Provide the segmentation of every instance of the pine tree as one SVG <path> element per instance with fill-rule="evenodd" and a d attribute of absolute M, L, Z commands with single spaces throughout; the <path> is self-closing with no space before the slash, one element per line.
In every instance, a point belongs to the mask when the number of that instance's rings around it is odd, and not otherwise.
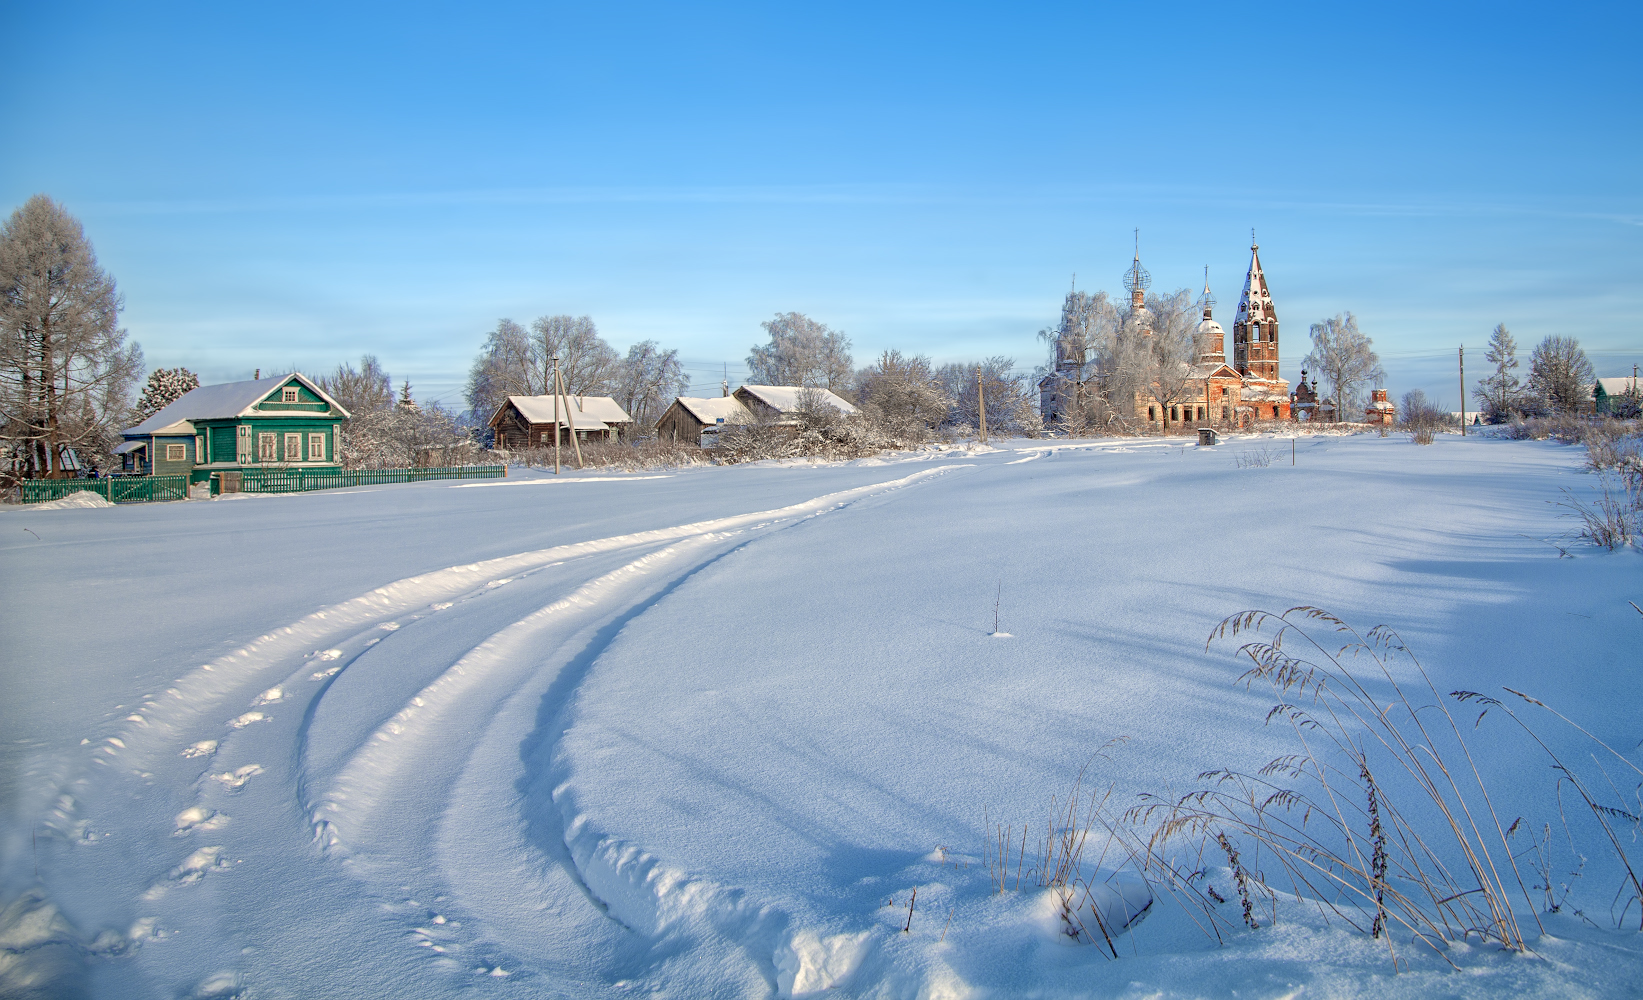
<path fill-rule="evenodd" d="M 151 373 L 135 409 L 137 421 L 141 422 L 199 386 L 199 377 L 184 367 L 179 367 L 174 369 L 157 369 Z"/>
<path fill-rule="evenodd" d="M 420 409 L 418 405 L 415 401 L 411 393 L 411 387 L 407 379 L 402 384 L 400 395 L 397 405 L 402 410 L 416 412 Z"/>
<path fill-rule="evenodd" d="M 1511 372 L 1517 365 L 1515 340 L 1503 324 L 1498 324 L 1492 332 L 1485 357 L 1494 367 L 1494 373 L 1479 380 L 1474 396 L 1482 406 L 1489 422 L 1502 421 L 1517 408 L 1517 399 L 1520 393 L 1520 380 Z"/>

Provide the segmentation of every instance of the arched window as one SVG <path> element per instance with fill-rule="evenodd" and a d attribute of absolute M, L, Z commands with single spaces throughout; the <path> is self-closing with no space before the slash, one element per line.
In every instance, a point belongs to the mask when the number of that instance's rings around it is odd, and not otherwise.
<path fill-rule="evenodd" d="M 1149 422 L 1154 422 L 1157 420 L 1155 407 L 1149 406 L 1148 413 L 1148 418 Z"/>

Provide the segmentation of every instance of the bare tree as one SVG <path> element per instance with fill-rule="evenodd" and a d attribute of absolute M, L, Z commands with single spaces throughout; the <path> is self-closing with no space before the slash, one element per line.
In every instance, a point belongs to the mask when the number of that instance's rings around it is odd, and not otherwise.
<path fill-rule="evenodd" d="M 1503 421 L 1519 408 L 1517 404 L 1520 393 L 1520 381 L 1512 372 L 1518 365 L 1515 341 L 1505 324 L 1497 324 L 1491 335 L 1485 359 L 1494 366 L 1493 372 L 1480 380 L 1473 394 L 1484 410 L 1487 420 L 1491 423 Z"/>
<path fill-rule="evenodd" d="M 473 419 L 482 423 L 488 420 L 502 404 L 507 395 L 539 395 L 544 383 L 534 380 L 535 367 L 531 340 L 528 331 L 513 320 L 504 318 L 499 320 L 495 329 L 491 331 L 470 369 L 465 394 Z"/>
<path fill-rule="evenodd" d="M 142 372 L 142 351 L 116 323 L 123 304 L 114 281 L 101 267 L 79 221 L 46 195 L 35 195 L 11 215 L 0 231 L 0 433 L 11 443 L 14 472 L 24 477 L 63 477 L 65 448 L 101 452 L 111 444 L 118 426 L 130 412 L 131 391 Z"/>
<path fill-rule="evenodd" d="M 374 414 L 392 406 L 394 399 L 390 378 L 374 355 L 363 355 L 358 370 L 348 363 L 340 364 L 334 372 L 317 379 L 321 388 L 351 414 L 353 420 L 368 419 Z"/>
<path fill-rule="evenodd" d="M 1591 400 L 1595 378 L 1594 368 L 1575 338 L 1553 335 L 1545 338 L 1535 347 L 1530 360 L 1529 389 L 1555 413 L 1577 413 Z"/>
<path fill-rule="evenodd" d="M 1132 339 L 1129 355 L 1137 369 L 1137 382 L 1143 395 L 1159 404 L 1164 431 L 1168 432 L 1171 422 L 1171 407 L 1187 397 L 1202 384 L 1193 366 L 1199 355 L 1196 340 L 1199 312 L 1190 289 L 1181 289 L 1169 295 L 1147 295 L 1146 307 L 1151 325 L 1150 333 Z"/>
<path fill-rule="evenodd" d="M 916 440 L 945 419 L 951 400 L 927 356 L 903 356 L 899 350 L 885 350 L 878 361 L 858 374 L 856 397 L 868 421 L 880 429 L 901 438 Z"/>
<path fill-rule="evenodd" d="M 947 420 L 948 424 L 979 427 L 978 371 L 985 400 L 989 426 L 992 432 L 1037 435 L 1043 426 L 1034 395 L 1031 373 L 1016 371 L 1014 359 L 995 355 L 977 363 L 952 363 L 942 366 L 937 374 L 952 402 Z"/>
<path fill-rule="evenodd" d="M 508 395 L 544 395 L 552 392 L 553 357 L 557 356 L 566 392 L 572 395 L 614 395 L 620 375 L 620 358 L 614 349 L 599 336 L 591 317 L 543 316 L 533 321 L 529 331 L 510 319 L 500 319 L 470 368 L 466 396 L 474 419 L 487 421 Z"/>
<path fill-rule="evenodd" d="M 769 342 L 752 348 L 747 360 L 754 384 L 761 384 L 826 388 L 836 393 L 847 392 L 854 373 L 850 351 L 851 341 L 842 331 L 834 331 L 800 313 L 778 313 L 774 318 L 761 324 L 770 336 Z"/>
<path fill-rule="evenodd" d="M 1303 362 L 1303 367 L 1323 376 L 1335 401 L 1336 420 L 1344 418 L 1346 401 L 1363 385 L 1383 383 L 1385 374 L 1372 347 L 1372 340 L 1360 332 L 1353 313 L 1347 312 L 1311 325 L 1310 332 L 1313 348 Z"/>
<path fill-rule="evenodd" d="M 689 385 L 675 349 L 663 350 L 651 339 L 631 345 L 626 357 L 622 360 L 617 380 L 617 397 L 632 418 L 634 429 L 650 427 L 666 408 L 671 398 L 682 392 Z"/>
<path fill-rule="evenodd" d="M 540 394 L 550 393 L 554 357 L 558 355 L 560 374 L 566 393 L 570 395 L 612 395 L 616 389 L 620 367 L 620 358 L 616 351 L 598 335 L 594 322 L 588 316 L 576 317 L 558 315 L 538 318 L 532 324 L 532 348 Z"/>

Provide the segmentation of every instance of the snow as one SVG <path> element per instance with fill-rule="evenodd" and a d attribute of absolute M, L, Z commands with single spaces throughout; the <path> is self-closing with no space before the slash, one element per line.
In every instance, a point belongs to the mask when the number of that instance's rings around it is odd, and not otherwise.
<path fill-rule="evenodd" d="M 1177 902 L 1108 862 L 1085 869 L 1117 954 L 1066 937 L 1057 894 L 1026 879 L 994 894 L 985 860 L 990 822 L 1043 825 L 1050 804 L 1111 737 L 1129 737 L 1088 772 L 1119 801 L 1184 787 L 1215 765 L 1258 766 L 1289 746 L 1227 648 L 1203 646 L 1216 621 L 1248 607 L 1322 606 L 1361 626 L 1392 623 L 1446 689 L 1515 687 L 1547 700 L 1636 761 L 1640 553 L 1583 547 L 1550 501 L 1593 493 L 1578 448 L 1443 434 L 1430 448 L 1364 434 L 1300 438 L 1295 463 L 1238 469 L 1237 452 L 1288 442 L 1235 437 L 1212 449 L 1177 440 L 1009 441 L 840 464 L 764 463 L 648 476 L 543 477 L 291 495 L 278 502 L 125 505 L 93 518 L 39 504 L 0 518 L 7 649 L 0 712 L 0 995 L 136 997 L 320 994 L 342 996 L 1046 996 L 1623 997 L 1643 983 L 1643 940 L 1611 923 L 1612 870 L 1598 844 L 1571 901 L 1520 956 L 1470 940 L 1434 950 L 1367 939 L 1286 900 L 1274 925 L 1207 939 Z M 1557 822 L 1545 760 L 1490 726 L 1476 736 L 1503 815 Z M 1205 878 L 1227 889 L 1230 871 L 1208 858 Z M 502 484 L 556 482 L 556 490 L 478 488 Z M 82 627 L 43 628 L 79 608 Z"/>
<path fill-rule="evenodd" d="M 676 402 L 703 424 L 715 424 L 721 420 L 727 424 L 741 424 L 752 423 L 754 419 L 741 401 L 732 396 L 710 397 L 676 397 Z"/>
<path fill-rule="evenodd" d="M 87 490 L 81 490 L 53 500 L 32 505 L 32 510 L 54 510 L 115 507 L 116 505 L 94 492 Z"/>
<path fill-rule="evenodd" d="M 856 412 L 856 407 L 827 389 L 783 386 L 745 385 L 737 391 L 745 391 L 784 414 L 797 411 L 800 407 L 802 394 L 809 392 L 816 394 L 820 402 L 831 406 L 846 414 Z"/>
<path fill-rule="evenodd" d="M 559 421 L 568 425 L 574 422 L 576 429 L 593 430 L 607 430 L 610 423 L 631 423 L 631 418 L 613 398 L 596 396 L 569 396 L 559 403 Z M 548 394 L 536 396 L 511 395 L 506 397 L 530 423 L 535 424 L 553 423 L 555 417 L 555 395 Z"/>

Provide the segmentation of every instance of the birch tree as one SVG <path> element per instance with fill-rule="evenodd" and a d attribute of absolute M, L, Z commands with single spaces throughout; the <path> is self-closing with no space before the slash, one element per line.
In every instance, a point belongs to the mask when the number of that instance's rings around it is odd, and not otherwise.
<path fill-rule="evenodd" d="M 142 353 L 116 322 L 123 305 L 113 278 L 102 270 L 79 221 L 46 195 L 35 195 L 11 215 L 0 231 L 0 427 L 10 449 L 12 472 L 23 477 L 65 477 L 64 450 L 101 452 L 109 446 L 130 410 L 132 389 L 142 372 Z"/>
<path fill-rule="evenodd" d="M 508 395 L 546 395 L 553 391 L 554 356 L 559 358 L 559 371 L 568 395 L 614 395 L 621 375 L 621 359 L 615 350 L 599 336 L 592 318 L 557 315 L 536 318 L 528 331 L 511 319 L 500 319 L 471 366 L 465 394 L 475 420 L 487 421 Z"/>
<path fill-rule="evenodd" d="M 1363 385 L 1384 382 L 1385 374 L 1372 347 L 1372 340 L 1360 332 L 1354 314 L 1347 312 L 1311 325 L 1310 334 L 1313 347 L 1303 362 L 1303 368 L 1322 376 L 1335 400 L 1335 417 L 1338 422 L 1344 417 L 1346 401 Z"/>
<path fill-rule="evenodd" d="M 663 349 L 652 339 L 633 344 L 619 366 L 616 397 L 632 418 L 635 429 L 651 427 L 676 395 L 683 392 L 689 383 L 675 349 Z"/>
<path fill-rule="evenodd" d="M 849 337 L 801 314 L 791 312 L 777 314 L 774 318 L 761 324 L 769 336 L 768 343 L 754 346 L 746 359 L 754 384 L 825 388 L 838 393 L 847 392 L 854 374 Z"/>
<path fill-rule="evenodd" d="M 1529 389 L 1555 413 L 1576 413 L 1591 400 L 1595 376 L 1594 368 L 1575 338 L 1553 335 L 1545 338 L 1535 347 L 1530 360 Z"/>

